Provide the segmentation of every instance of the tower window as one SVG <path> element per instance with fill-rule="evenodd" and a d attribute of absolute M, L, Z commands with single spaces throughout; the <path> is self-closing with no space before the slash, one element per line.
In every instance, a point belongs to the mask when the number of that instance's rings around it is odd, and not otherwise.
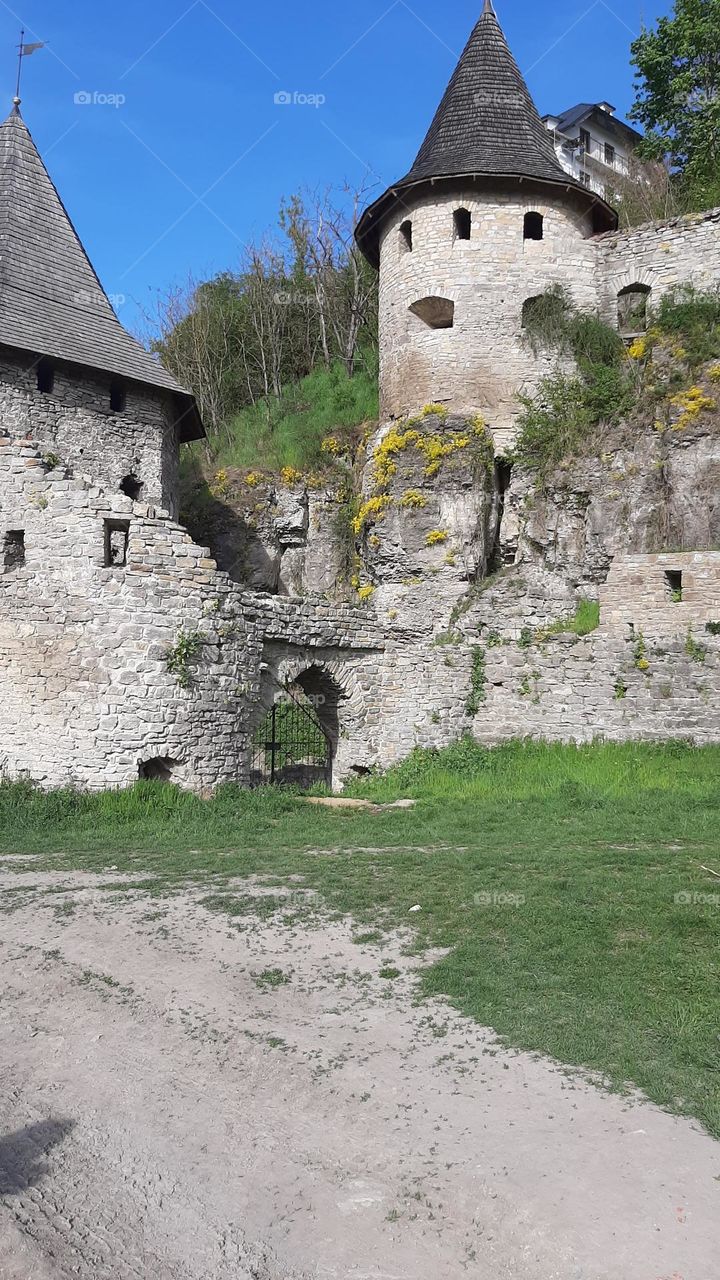
<path fill-rule="evenodd" d="M 12 530 L 5 533 L 3 539 L 3 569 L 7 572 L 22 567 L 25 562 L 25 536 L 23 530 Z"/>
<path fill-rule="evenodd" d="M 124 567 L 127 562 L 127 556 L 130 522 L 125 520 L 104 520 L 104 567 Z"/>
<path fill-rule="evenodd" d="M 142 482 L 138 480 L 136 476 L 131 473 L 123 478 L 120 484 L 120 491 L 130 498 L 134 501 L 139 501 L 144 487 Z"/>
<path fill-rule="evenodd" d="M 618 295 L 618 324 L 620 332 L 627 335 L 645 331 L 647 327 L 647 313 L 651 290 L 648 286 L 636 283 L 622 289 Z"/>
<path fill-rule="evenodd" d="M 53 361 L 44 356 L 38 363 L 36 368 L 37 382 L 37 390 L 42 393 L 47 394 L 53 393 L 55 372 Z"/>
<path fill-rule="evenodd" d="M 454 302 L 446 298 L 434 296 L 428 296 L 417 301 L 410 305 L 409 310 L 431 329 L 445 329 L 452 328 L 454 324 Z"/>
<path fill-rule="evenodd" d="M 110 385 L 110 406 L 111 412 L 122 413 L 126 410 L 127 396 L 125 384 L 118 379 L 114 379 Z"/>
<path fill-rule="evenodd" d="M 525 214 L 524 221 L 524 240 L 532 240 L 539 241 L 543 239 L 544 233 L 544 218 L 542 214 L 533 211 Z"/>
<path fill-rule="evenodd" d="M 399 232 L 399 240 L 401 252 L 411 252 L 413 248 L 413 230 L 411 220 L 406 220 L 400 225 Z"/>
<path fill-rule="evenodd" d="M 465 208 L 459 208 L 453 213 L 454 233 L 455 239 L 464 240 L 470 240 L 471 236 L 471 216 L 470 211 Z"/>

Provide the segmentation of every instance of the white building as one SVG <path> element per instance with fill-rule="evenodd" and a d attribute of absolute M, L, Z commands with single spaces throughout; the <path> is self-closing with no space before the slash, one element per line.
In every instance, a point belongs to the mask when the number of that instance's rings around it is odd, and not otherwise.
<path fill-rule="evenodd" d="M 629 169 L 629 160 L 643 135 L 615 116 L 615 108 L 606 101 L 594 104 L 580 104 L 558 115 L 545 115 L 542 121 L 552 134 L 557 158 L 565 171 L 592 191 L 603 196 L 611 196 L 614 189 L 613 176 L 627 176 Z"/>

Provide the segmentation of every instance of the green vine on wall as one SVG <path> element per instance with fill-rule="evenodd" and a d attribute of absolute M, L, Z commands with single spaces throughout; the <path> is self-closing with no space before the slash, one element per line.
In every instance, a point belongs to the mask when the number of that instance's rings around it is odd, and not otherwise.
<path fill-rule="evenodd" d="M 471 685 L 465 708 L 466 715 L 470 718 L 474 718 L 486 696 L 486 686 L 487 680 L 485 664 L 485 650 L 478 646 L 473 646 L 472 651 L 471 678 Z"/>
<path fill-rule="evenodd" d="M 200 656 L 205 640 L 204 636 L 198 631 L 186 631 L 182 629 L 178 632 L 175 644 L 165 653 L 165 659 L 168 671 L 175 677 L 180 687 L 184 689 L 190 688 L 191 680 L 191 666 Z"/>

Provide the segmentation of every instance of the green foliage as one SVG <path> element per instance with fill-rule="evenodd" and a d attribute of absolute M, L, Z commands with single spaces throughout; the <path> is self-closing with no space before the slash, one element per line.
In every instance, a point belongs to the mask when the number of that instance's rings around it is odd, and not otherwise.
<path fill-rule="evenodd" d="M 632 60 L 636 70 L 636 100 L 630 115 L 647 131 L 640 153 L 654 159 L 669 158 L 688 208 L 704 209 L 720 203 L 720 0 L 676 0 L 673 15 L 659 18 L 655 28 L 643 31 L 632 44 Z"/>
<path fill-rule="evenodd" d="M 486 695 L 486 684 L 485 653 L 484 649 L 478 646 L 472 646 L 471 685 L 465 708 L 466 715 L 470 718 L 475 718 Z"/>
<path fill-rule="evenodd" d="M 707 654 L 707 648 L 696 640 L 693 635 L 691 629 L 688 629 L 685 644 L 685 651 L 690 658 L 697 663 L 704 664 Z"/>
<path fill-rule="evenodd" d="M 714 621 L 710 621 L 705 624 L 705 629 L 707 633 L 711 635 L 716 636 L 720 635 L 720 622 Z"/>
<path fill-rule="evenodd" d="M 188 689 L 191 683 L 191 668 L 200 656 L 205 641 L 202 633 L 195 631 L 186 631 L 181 629 L 178 633 L 175 643 L 166 653 L 165 658 L 168 671 L 173 674 L 181 688 Z"/>
<path fill-rule="evenodd" d="M 519 396 L 522 409 L 518 419 L 518 435 L 513 454 L 519 463 L 543 475 L 555 468 L 565 457 L 578 455 L 584 452 L 591 438 L 592 421 L 585 403 L 585 385 L 580 378 L 556 373 L 542 379 L 535 396 Z"/>
<path fill-rule="evenodd" d="M 378 419 L 377 369 L 374 365 L 349 377 L 341 364 L 337 363 L 330 368 L 319 367 L 298 382 L 288 386 L 279 399 L 268 398 L 235 414 L 228 422 L 225 436 L 217 441 L 213 465 L 264 469 L 276 471 L 288 466 L 303 470 L 318 466 L 326 467 L 328 460 L 321 452 L 321 442 L 329 433 Z"/>
<path fill-rule="evenodd" d="M 561 619 L 540 630 L 535 638 L 541 641 L 557 634 L 574 634 L 580 637 L 586 636 L 598 628 L 600 620 L 600 607 L 598 601 L 584 598 L 579 601 L 574 615 L 570 618 Z"/>
<path fill-rule="evenodd" d="M 720 356 L 720 289 L 701 291 L 687 283 L 667 293 L 660 300 L 654 320 L 654 327 L 662 333 L 677 338 L 685 351 L 687 360 L 692 367 L 697 367 L 704 362 Z"/>

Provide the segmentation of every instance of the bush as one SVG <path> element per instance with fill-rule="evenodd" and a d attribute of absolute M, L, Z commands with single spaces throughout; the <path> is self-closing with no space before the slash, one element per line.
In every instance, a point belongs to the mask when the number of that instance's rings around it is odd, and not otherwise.
<path fill-rule="evenodd" d="M 703 292 L 688 284 L 677 288 L 664 296 L 660 301 L 655 318 L 655 327 L 663 333 L 677 337 L 685 351 L 688 362 L 694 367 L 720 355 L 720 289 Z"/>

